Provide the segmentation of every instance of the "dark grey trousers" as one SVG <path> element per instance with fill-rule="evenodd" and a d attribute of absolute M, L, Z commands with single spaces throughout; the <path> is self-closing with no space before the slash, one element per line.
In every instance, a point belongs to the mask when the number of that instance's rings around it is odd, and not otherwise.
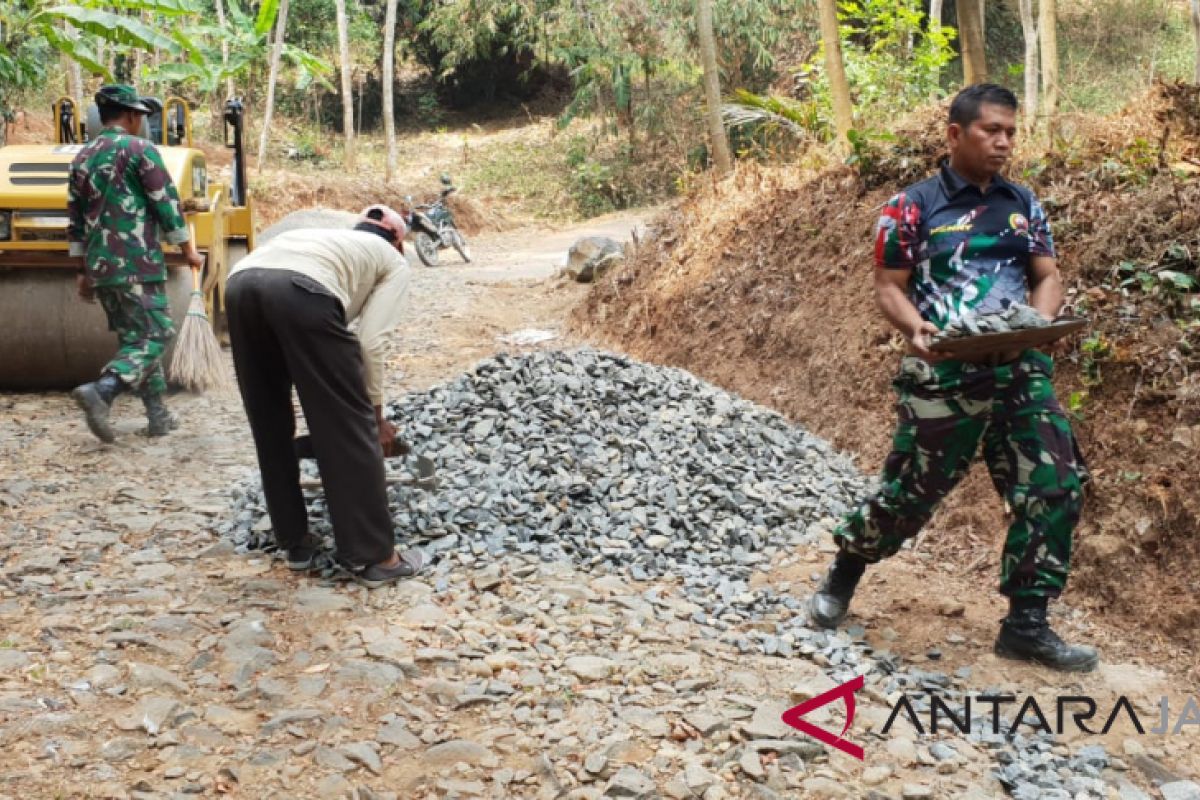
<path fill-rule="evenodd" d="M 227 283 L 226 298 L 230 339 L 239 387 L 254 439 L 268 511 L 279 547 L 286 549 L 301 542 L 307 531 L 307 514 L 299 479 L 299 465 L 292 446 L 296 428 L 291 392 L 294 385 L 309 427 L 334 532 L 339 561 L 354 568 L 387 561 L 394 549 L 393 525 L 387 501 L 384 464 L 373 407 L 366 391 L 364 362 L 358 338 L 348 330 L 341 302 L 316 281 L 290 270 L 253 268 L 233 274 Z"/>

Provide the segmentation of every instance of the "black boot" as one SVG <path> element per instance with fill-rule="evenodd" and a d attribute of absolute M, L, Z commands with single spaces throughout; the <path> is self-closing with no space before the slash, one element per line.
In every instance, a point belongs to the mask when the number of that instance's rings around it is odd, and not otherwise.
<path fill-rule="evenodd" d="M 146 436 L 155 437 L 163 436 L 178 428 L 178 421 L 165 405 L 161 394 L 143 393 L 142 398 L 149 424 L 146 430 Z"/>
<path fill-rule="evenodd" d="M 1011 601 L 1009 614 L 1003 622 L 994 646 L 995 654 L 1005 658 L 1028 661 L 1065 672 L 1090 672 L 1098 666 L 1100 656 L 1094 647 L 1067 644 L 1051 629 L 1048 622 L 1047 599 L 1043 598 L 1015 598 Z"/>
<path fill-rule="evenodd" d="M 127 389 L 125 383 L 118 377 L 110 373 L 104 373 L 97 381 L 81 385 L 72 390 L 71 395 L 79 407 L 84 411 L 87 424 L 92 433 L 103 442 L 112 443 L 116 438 L 109 422 L 111 406 L 116 397 Z"/>
<path fill-rule="evenodd" d="M 867 562 L 856 555 L 841 550 L 836 557 L 823 582 L 811 599 L 809 605 L 809 616 L 811 621 L 817 625 L 826 628 L 836 628 L 844 619 L 848 612 L 849 605 L 858 582 L 865 570 Z"/>

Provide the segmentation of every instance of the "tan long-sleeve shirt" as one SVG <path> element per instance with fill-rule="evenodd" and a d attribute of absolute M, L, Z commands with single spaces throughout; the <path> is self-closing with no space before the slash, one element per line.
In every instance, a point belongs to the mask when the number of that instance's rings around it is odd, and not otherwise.
<path fill-rule="evenodd" d="M 373 405 L 382 405 L 385 346 L 385 334 L 398 324 L 402 316 L 411 276 L 407 260 L 381 237 L 372 233 L 341 229 L 301 229 L 280 234 L 245 257 L 236 265 L 231 274 L 250 268 L 286 269 L 302 274 L 317 281 L 342 303 L 348 325 L 358 320 L 358 335 L 364 354 L 367 390 Z"/>

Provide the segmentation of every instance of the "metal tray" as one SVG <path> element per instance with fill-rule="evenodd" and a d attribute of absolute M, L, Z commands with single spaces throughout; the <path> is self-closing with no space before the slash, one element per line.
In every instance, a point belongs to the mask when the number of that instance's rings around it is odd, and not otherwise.
<path fill-rule="evenodd" d="M 1022 329 L 1013 331 L 989 333 L 948 339 L 931 344 L 929 349 L 934 352 L 957 358 L 968 358 L 981 357 L 1021 350 L 1051 343 L 1087 328 L 1088 320 L 1080 318 L 1061 318 L 1044 327 Z"/>

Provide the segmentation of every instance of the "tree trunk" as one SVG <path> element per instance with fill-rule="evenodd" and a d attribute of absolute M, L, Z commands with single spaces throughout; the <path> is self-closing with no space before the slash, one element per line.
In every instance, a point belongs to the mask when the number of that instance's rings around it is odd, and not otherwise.
<path fill-rule="evenodd" d="M 280 0 L 276 21 L 275 38 L 270 57 L 269 73 L 266 103 L 256 165 L 257 170 L 261 171 L 266 162 L 267 148 L 275 95 L 275 89 L 278 77 L 280 59 L 283 44 L 287 18 L 289 0 Z"/>
<path fill-rule="evenodd" d="M 833 105 L 837 147 L 843 154 L 850 151 L 849 133 L 853 126 L 853 110 L 848 82 L 846 77 L 841 49 L 836 0 L 819 0 L 821 37 L 825 55 L 825 64 L 829 79 Z"/>
<path fill-rule="evenodd" d="M 1058 78 L 1057 17 L 1056 0 L 1041 0 L 1039 26 L 1040 36 L 1042 97 L 1040 113 L 1044 123 L 1042 127 L 1052 144 L 1053 140 L 1055 119 L 1058 101 Z"/>
<path fill-rule="evenodd" d="M 387 0 L 385 16 L 383 63 L 382 65 L 383 93 L 382 100 L 387 153 L 385 175 L 388 182 L 392 180 L 397 167 L 397 150 L 395 134 L 394 105 L 394 71 L 395 33 L 397 10 L 397 0 Z"/>
<path fill-rule="evenodd" d="M 939 30 L 942 26 L 943 0 L 930 0 L 929 8 L 928 25 L 929 30 Z M 940 70 L 935 70 L 933 96 L 935 99 L 940 93 Z"/>
<path fill-rule="evenodd" d="M 983 6 L 975 0 L 956 0 L 956 4 L 964 74 L 964 86 L 987 81 L 987 72 L 983 30 Z"/>
<path fill-rule="evenodd" d="M 1023 117 L 1023 125 L 1026 136 L 1031 136 L 1035 128 L 1038 114 L 1039 60 L 1039 39 L 1032 6 L 1033 0 L 1019 0 L 1019 11 L 1025 49 L 1024 70 L 1024 81 L 1025 107 Z"/>
<path fill-rule="evenodd" d="M 215 0 L 215 7 L 219 25 L 223 32 L 226 28 L 226 20 L 223 0 Z M 221 38 L 221 64 L 223 70 L 227 69 L 229 52 L 228 37 L 223 35 Z M 230 76 L 225 79 L 226 99 L 234 98 L 234 86 L 232 77 Z"/>
<path fill-rule="evenodd" d="M 732 169 L 732 161 L 727 138 L 721 115 L 721 101 L 720 82 L 714 33 L 713 33 L 711 0 L 696 0 L 696 12 L 707 107 L 708 124 L 715 166 L 718 177 L 726 174 Z"/>
<path fill-rule="evenodd" d="M 64 56 L 67 79 L 67 93 L 75 104 L 77 118 L 82 114 L 84 107 L 81 103 L 83 96 L 83 83 L 81 66 L 76 60 Z M 74 28 L 63 22 L 62 27 L 63 35 L 72 40 L 78 39 Z"/>
<path fill-rule="evenodd" d="M 1191 0 L 1191 19 L 1196 45 L 1195 83 L 1200 86 L 1200 0 Z"/>
<path fill-rule="evenodd" d="M 354 166 L 354 103 L 352 81 L 352 65 L 350 59 L 348 36 L 348 23 L 346 9 L 346 0 L 335 0 L 340 64 L 341 68 L 341 88 L 345 142 L 344 155 L 344 169 L 351 170 Z"/>

